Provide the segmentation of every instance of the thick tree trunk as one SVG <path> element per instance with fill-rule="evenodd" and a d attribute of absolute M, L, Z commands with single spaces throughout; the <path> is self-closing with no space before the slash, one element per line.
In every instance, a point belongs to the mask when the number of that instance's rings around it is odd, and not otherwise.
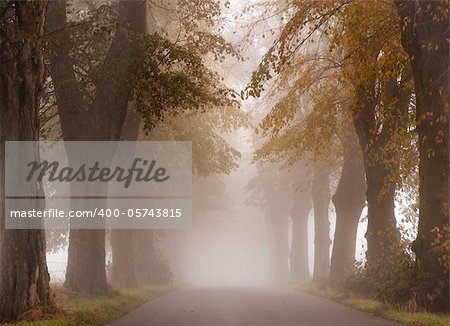
<path fill-rule="evenodd" d="M 310 280 L 308 244 L 308 219 L 310 211 L 312 207 L 311 198 L 311 193 L 309 192 L 302 192 L 297 196 L 295 198 L 291 212 L 292 230 L 292 242 L 290 258 L 290 280 L 302 282 Z"/>
<path fill-rule="evenodd" d="M 374 261 L 388 256 L 393 248 L 392 247 L 397 241 L 399 237 L 398 231 L 396 227 L 395 208 L 395 185 L 386 185 L 386 181 L 389 175 L 389 171 L 380 163 L 373 166 L 366 166 L 367 189 L 368 221 L 367 231 L 365 236 L 368 244 L 366 255 L 368 261 Z"/>
<path fill-rule="evenodd" d="M 363 209 L 365 205 L 365 194 L 366 186 L 364 169 L 362 155 L 354 128 L 351 124 L 340 137 L 343 151 L 343 165 L 341 175 L 338 186 L 335 193 L 332 198 L 336 212 L 336 225 L 332 253 L 330 272 L 330 276 L 331 284 L 338 285 L 345 278 L 352 273 L 354 265 L 358 223 Z"/>
<path fill-rule="evenodd" d="M 420 161 L 419 165 L 420 185 L 419 192 L 420 198 L 418 234 L 413 247 L 416 254 L 417 270 L 419 278 L 422 282 L 419 288 L 421 291 L 420 300 L 438 310 L 449 311 L 449 285 L 448 272 L 440 262 L 439 258 L 448 259 L 448 257 L 441 257 L 438 251 L 433 249 L 433 245 L 436 235 L 433 230 L 439 229 L 448 240 L 448 230 L 444 230 L 449 224 L 449 108 L 449 77 L 448 73 L 449 65 L 449 30 L 448 3 L 444 1 L 395 1 L 402 24 L 402 43 L 410 58 L 415 83 L 416 101 L 417 128 L 419 140 Z"/>
<path fill-rule="evenodd" d="M 66 28 L 67 18 L 66 9 L 67 1 L 50 1 L 48 8 L 48 17 L 46 29 L 49 34 L 57 33 L 56 40 L 50 44 L 49 55 L 50 64 L 49 68 L 55 90 L 63 138 L 67 141 L 76 141 L 95 140 L 97 127 L 94 120 L 85 115 L 86 105 L 83 101 L 83 96 L 79 88 L 73 71 L 74 61 L 70 55 L 71 45 L 70 36 Z M 68 262 L 66 270 L 65 286 L 72 291 L 93 295 L 105 295 L 108 291 L 106 281 L 105 258 L 105 230 L 83 230 L 71 229 L 69 235 Z M 76 154 L 69 157 L 69 161 L 76 161 Z M 79 203 L 71 202 L 71 206 L 81 204 L 78 200 Z"/>
<path fill-rule="evenodd" d="M 105 230 L 85 230 L 71 229 L 68 256 L 68 263 L 66 273 L 65 286 L 72 291 L 90 295 L 104 295 L 108 292 L 106 280 L 105 265 Z"/>
<path fill-rule="evenodd" d="M 111 277 L 113 282 L 114 283 L 120 286 L 129 287 L 135 287 L 137 284 L 135 272 L 134 268 L 135 252 L 133 249 L 133 238 L 134 230 L 118 230 L 116 229 L 111 231 L 112 263 L 112 273 Z M 134 108 L 132 104 L 129 104 L 126 118 L 121 135 L 121 141 L 137 141 L 139 136 L 140 116 Z"/>
<path fill-rule="evenodd" d="M 52 303 L 50 297 L 49 276 L 47 268 L 45 252 L 45 231 L 40 229 L 26 230 L 4 230 L 4 223 L 4 159 L 4 141 L 39 141 L 39 96 L 44 78 L 41 45 L 45 15 L 46 1 L 30 1 L 24 2 L 18 1 L 13 4 L 13 19 L 4 17 L 11 11 L 2 12 L 0 28 L 1 41 L 0 46 L 0 121 L 1 125 L 0 168 L 1 201 L 0 210 L 1 223 L 0 236 L 0 319 L 14 319 L 31 309 L 48 308 Z M 35 196 L 43 196 L 42 185 L 37 182 L 29 192 Z M 43 210 L 43 201 L 36 199 L 35 203 L 29 203 L 34 208 Z M 23 153 L 38 160 L 39 153 Z"/>
<path fill-rule="evenodd" d="M 134 230 L 111 230 L 112 261 L 112 272 L 111 277 L 114 284 L 123 287 L 135 287 L 137 284 L 134 268 L 134 262 L 133 239 Z"/>
<path fill-rule="evenodd" d="M 368 209 L 368 225 L 366 234 L 367 244 L 366 256 L 368 265 L 384 259 L 391 259 L 392 250 L 397 247 L 400 238 L 400 234 L 396 226 L 395 209 L 395 198 L 396 182 L 391 180 L 399 175 L 399 163 L 396 157 L 401 152 L 399 144 L 393 144 L 394 139 L 407 132 L 408 120 L 408 111 L 411 95 L 411 86 L 408 78 L 405 74 L 398 82 L 398 77 L 392 76 L 388 79 L 382 81 L 383 92 L 381 102 L 376 93 L 376 75 L 368 79 L 367 84 L 356 86 L 356 100 L 357 106 L 353 111 L 353 121 L 362 152 L 367 186 L 366 197 Z M 384 113 L 384 118 L 381 122 L 377 120 L 377 106 L 381 106 Z M 377 61 L 377 52 L 372 59 Z"/>
<path fill-rule="evenodd" d="M 140 57 L 136 51 L 138 49 L 129 32 L 121 23 L 129 23 L 136 33 L 145 30 L 145 2 L 129 1 L 122 1 L 121 5 L 120 14 L 122 21 L 116 29 L 114 39 L 107 54 L 96 82 L 96 92 L 94 101 L 91 107 L 84 102 L 73 71 L 73 61 L 70 56 L 70 38 L 65 28 L 67 23 L 66 10 L 66 1 L 52 1 L 49 7 L 49 21 L 47 28 L 49 32 L 57 32 L 63 41 L 53 45 L 50 52 L 50 70 L 55 90 L 64 140 L 107 141 L 115 141 L 120 139 L 120 135 L 125 118 L 132 87 L 130 80 L 132 68 L 138 64 Z M 72 290 L 89 294 L 100 295 L 107 292 L 105 261 L 105 230 L 70 230 L 69 251 L 65 285 Z"/>
<path fill-rule="evenodd" d="M 314 241 L 314 265 L 313 280 L 320 285 L 324 284 L 328 281 L 330 264 L 330 246 L 331 242 L 330 238 L 329 207 L 331 196 L 329 185 L 329 171 L 327 167 L 317 164 L 314 168 L 314 172 L 312 188 L 312 196 L 314 211 L 315 236 Z"/>

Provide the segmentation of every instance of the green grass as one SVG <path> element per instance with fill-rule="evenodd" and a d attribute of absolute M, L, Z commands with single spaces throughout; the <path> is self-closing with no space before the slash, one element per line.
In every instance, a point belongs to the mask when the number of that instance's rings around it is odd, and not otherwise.
<path fill-rule="evenodd" d="M 142 304 L 159 295 L 167 292 L 173 289 L 173 287 L 165 286 L 148 286 L 143 288 L 121 290 L 117 293 L 109 297 L 93 298 L 71 297 L 66 294 L 60 289 L 56 289 L 56 300 L 61 311 L 55 314 L 54 318 L 30 321 L 22 321 L 12 324 L 23 326 L 27 325 L 38 326 L 55 326 L 102 325 L 114 320 L 127 313 L 135 309 Z"/>
<path fill-rule="evenodd" d="M 353 308 L 364 311 L 392 320 L 408 325 L 419 326 L 449 326 L 450 322 L 449 315 L 443 315 L 424 312 L 411 312 L 397 308 L 379 301 L 370 299 L 349 297 L 341 293 L 328 289 L 319 289 L 311 285 L 294 285 L 293 288 L 300 291 L 309 293 L 318 296 L 327 298 Z"/>

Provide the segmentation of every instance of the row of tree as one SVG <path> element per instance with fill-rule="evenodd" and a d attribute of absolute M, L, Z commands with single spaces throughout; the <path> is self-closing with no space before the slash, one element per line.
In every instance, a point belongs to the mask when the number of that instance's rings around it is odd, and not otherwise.
<path fill-rule="evenodd" d="M 229 128 L 240 121 L 233 92 L 222 85 L 218 76 L 206 63 L 223 59 L 225 54 L 237 56 L 233 48 L 211 29 L 216 25 L 215 21 L 223 6 L 217 1 L 177 1 L 169 4 L 162 1 L 77 1 L 72 4 L 66 1 L 18 1 L 6 0 L 0 2 L 1 68 L 1 160 L 2 179 L 0 249 L 0 319 L 15 319 L 32 309 L 48 309 L 54 305 L 49 284 L 44 230 L 10 230 L 4 228 L 4 142 L 8 140 L 24 141 L 46 139 L 60 139 L 68 141 L 100 141 L 137 140 L 142 137 L 141 126 L 146 133 L 156 132 L 153 139 L 191 139 L 196 136 L 203 141 L 200 145 L 194 144 L 194 158 L 208 148 L 217 153 L 218 162 L 204 164 L 198 160 L 194 164 L 194 172 L 201 175 L 234 168 L 238 154 L 214 133 L 214 127 Z M 105 239 L 106 230 L 82 230 L 70 229 L 68 237 L 68 261 L 64 286 L 74 292 L 92 295 L 103 295 L 108 293 Z M 134 286 L 139 279 L 147 281 L 168 281 L 168 271 L 159 272 L 152 267 L 161 258 L 154 246 L 157 232 L 114 230 L 110 238 L 113 255 L 112 276 L 117 285 Z M 153 268 L 154 277 L 138 276 L 136 271 L 145 269 Z M 43 194 L 42 185 L 37 183 L 30 191 L 30 195 Z M 57 232 L 52 238 L 64 243 L 65 235 Z M 77 161 L 77 153 L 69 153 L 69 163 Z M 89 207 L 88 202 L 82 202 L 83 210 Z M 34 207 L 44 207 L 41 199 Z M 226 113 L 231 119 L 223 124 Z M 163 126 L 162 130 L 158 132 L 154 127 Z"/>
<path fill-rule="evenodd" d="M 414 261 L 414 286 L 420 304 L 433 309 L 448 311 L 448 245 L 449 180 L 448 33 L 448 1 L 332 1 L 283 1 L 272 4 L 264 2 L 263 9 L 271 23 L 274 42 L 265 55 L 242 96 L 260 97 L 271 78 L 276 78 L 267 94 L 279 99 L 258 127 L 267 141 L 256 151 L 255 160 L 284 161 L 289 165 L 301 160 L 312 163 L 312 188 L 304 187 L 304 192 L 312 191 L 315 227 L 315 249 L 314 280 L 338 284 L 353 272 L 357 227 L 363 208 L 367 203 L 367 240 L 366 267 L 375 280 L 375 288 L 386 281 L 380 266 L 383 262 L 392 261 L 399 251 L 410 252 Z M 418 191 L 418 230 L 411 251 L 403 247 L 405 216 L 396 216 L 396 202 L 409 194 Z M 332 198 L 336 213 L 336 228 L 331 260 L 331 270 L 328 278 L 330 242 L 329 238 L 328 207 L 330 200 L 329 173 L 337 168 L 341 171 L 339 181 Z M 298 197 L 291 215 L 293 226 L 293 251 L 297 252 L 298 216 L 307 216 L 309 200 Z M 306 202 L 302 210 L 297 200 Z M 294 259 L 293 272 L 299 270 Z M 284 215 L 278 207 L 275 214 Z"/>

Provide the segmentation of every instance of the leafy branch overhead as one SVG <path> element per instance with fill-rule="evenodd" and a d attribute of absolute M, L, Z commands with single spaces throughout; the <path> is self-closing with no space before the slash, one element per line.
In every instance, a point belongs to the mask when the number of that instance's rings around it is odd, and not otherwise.
<path fill-rule="evenodd" d="M 142 43 L 144 47 L 144 62 L 135 76 L 136 82 L 134 93 L 138 111 L 142 114 L 145 123 L 144 128 L 149 131 L 156 126 L 164 116 L 165 112 L 176 110 L 183 111 L 204 111 L 212 107 L 239 106 L 235 92 L 221 84 L 218 74 L 206 66 L 202 57 L 155 34 L 144 38 Z"/>
<path fill-rule="evenodd" d="M 252 76 L 241 96 L 259 96 L 268 80 L 274 77 L 274 85 L 268 95 L 279 99 L 258 126 L 268 143 L 257 151 L 254 159 L 284 157 L 291 163 L 299 156 L 309 153 L 322 158 L 331 150 L 340 155 L 333 144 L 340 138 L 340 133 L 360 115 L 363 121 L 371 121 L 366 131 L 379 146 L 369 151 L 368 161 L 384 161 L 386 166 L 390 165 L 389 150 L 407 148 L 414 138 L 413 128 L 414 120 L 413 111 L 414 99 L 411 95 L 411 74 L 408 69 L 408 59 L 400 43 L 398 19 L 393 4 L 387 1 L 378 3 L 357 0 L 343 1 L 289 1 L 271 5 L 276 8 L 289 2 L 288 18 Z M 355 100 L 358 93 L 364 92 L 367 98 L 374 98 L 373 113 L 364 112 L 362 105 Z M 406 101 L 406 111 L 400 115 L 395 107 Z M 411 169 L 412 160 L 407 159 L 402 166 L 407 172 Z M 398 125 L 394 126 L 388 121 L 397 121 Z M 394 178 L 399 181 L 398 173 Z"/>
<path fill-rule="evenodd" d="M 144 128 L 148 131 L 155 127 L 163 118 L 166 112 L 188 112 L 194 110 L 204 111 L 212 107 L 239 106 L 236 93 L 223 84 L 220 77 L 208 64 L 210 54 L 212 60 L 223 60 L 226 55 L 239 56 L 232 46 L 218 34 L 208 30 L 214 22 L 214 18 L 220 8 L 219 2 L 213 1 L 200 5 L 195 1 L 180 1 L 168 4 L 160 1 L 150 1 L 148 5 L 151 19 L 149 29 L 155 31 L 151 34 L 143 34 L 134 32 L 128 23 L 121 17 L 119 5 L 93 2 L 90 8 L 78 8 L 79 2 L 67 8 L 67 18 L 57 26 L 51 26 L 46 36 L 48 55 L 54 58 L 63 55 L 54 51 L 64 49 L 66 59 L 71 60 L 74 78 L 74 96 L 85 114 L 98 109 L 95 102 L 105 85 L 115 93 L 125 93 L 130 92 L 144 121 Z M 50 125 L 57 117 L 54 107 L 53 84 L 50 79 L 47 89 L 47 96 L 43 99 L 42 119 Z M 191 18 L 179 20 L 183 26 L 174 30 L 167 27 L 164 32 L 157 30 L 163 22 L 167 24 L 180 19 L 180 15 Z M 62 2 L 59 16 L 65 15 L 65 6 Z"/>

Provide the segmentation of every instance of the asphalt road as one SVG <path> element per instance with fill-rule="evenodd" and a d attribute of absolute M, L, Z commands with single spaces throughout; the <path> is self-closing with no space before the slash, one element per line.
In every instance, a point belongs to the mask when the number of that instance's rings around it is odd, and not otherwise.
<path fill-rule="evenodd" d="M 158 297 L 112 323 L 109 325 L 206 325 L 210 326 L 223 325 L 303 325 L 307 326 L 326 325 L 388 326 L 401 325 L 373 315 L 353 309 L 326 299 L 284 288 L 234 287 L 193 287 L 179 289 Z"/>

